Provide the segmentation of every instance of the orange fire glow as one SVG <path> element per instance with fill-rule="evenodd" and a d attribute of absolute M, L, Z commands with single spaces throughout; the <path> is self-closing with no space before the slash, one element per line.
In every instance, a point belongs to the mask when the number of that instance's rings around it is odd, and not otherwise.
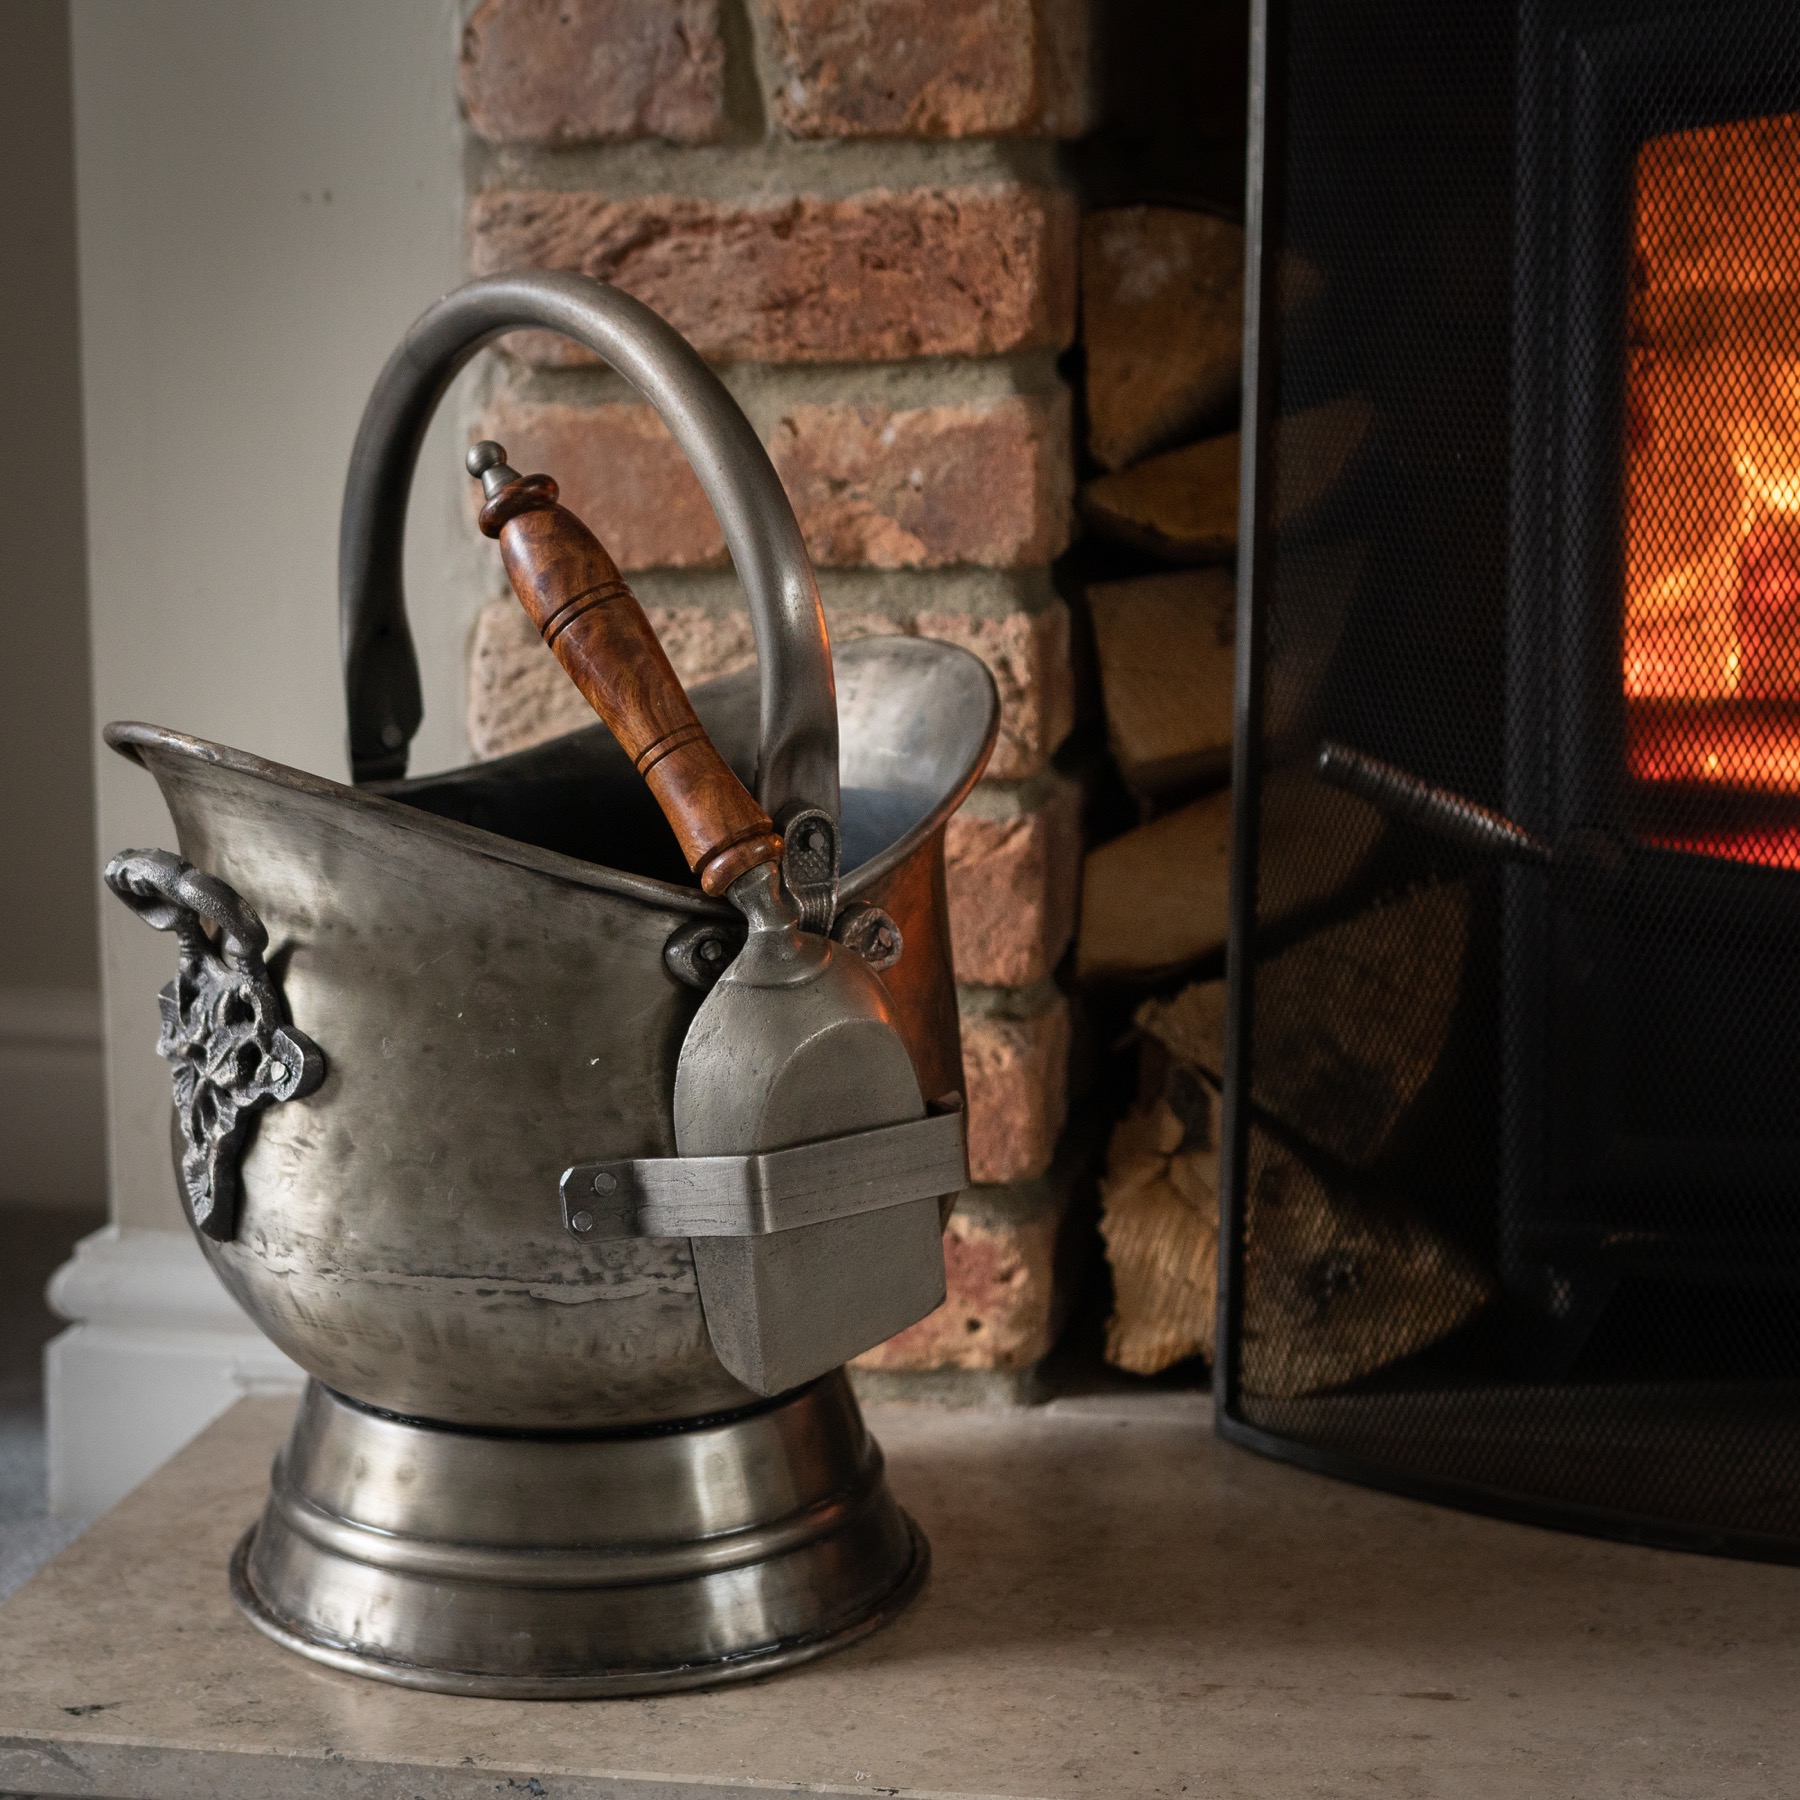
<path fill-rule="evenodd" d="M 1704 856 L 1800 871 L 1800 827 L 1781 827 L 1762 831 L 1724 831 L 1694 834 L 1652 834 L 1646 841 L 1660 848 Z"/>
<path fill-rule="evenodd" d="M 1635 260 L 1626 409 L 1624 691 L 1628 704 L 1630 769 L 1638 779 L 1800 796 L 1800 115 L 1786 115 L 1674 134 L 1647 143 L 1637 162 Z M 1800 839 L 1765 833 L 1752 838 L 1707 837 L 1707 853 L 1794 867 Z"/>

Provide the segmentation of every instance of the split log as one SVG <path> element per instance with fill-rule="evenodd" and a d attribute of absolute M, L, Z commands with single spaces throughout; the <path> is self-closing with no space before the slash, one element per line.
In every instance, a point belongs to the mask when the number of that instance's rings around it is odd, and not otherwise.
<path fill-rule="evenodd" d="M 1091 212 L 1082 220 L 1081 291 L 1090 451 L 1104 470 L 1119 470 L 1220 421 L 1237 402 L 1241 375 L 1244 241 L 1242 227 L 1203 213 L 1167 207 L 1137 206 Z M 1291 255 L 1282 263 L 1281 315 L 1290 326 L 1316 303 L 1324 286 L 1316 269 Z"/>
<path fill-rule="evenodd" d="M 1264 607 L 1262 734 L 1266 748 L 1277 753 L 1286 746 L 1312 748 L 1318 736 L 1319 707 L 1367 559 L 1367 543 L 1350 540 L 1286 550 L 1276 561 L 1261 603 Z"/>
<path fill-rule="evenodd" d="M 1232 740 L 1236 597 L 1233 577 L 1223 569 L 1199 569 L 1094 585 L 1088 590 L 1109 739 L 1124 780 L 1138 793 L 1155 796 L 1184 785 L 1225 778 L 1229 773 Z"/>
<path fill-rule="evenodd" d="M 1273 926 L 1325 905 L 1341 892 L 1363 871 L 1385 832 L 1387 822 L 1378 809 L 1318 780 L 1307 765 L 1272 770 L 1264 776 L 1261 793 L 1258 883 L 1258 925 Z"/>
<path fill-rule="evenodd" d="M 1099 530 L 1121 542 L 1178 563 L 1205 563 L 1230 559 L 1237 549 L 1239 437 L 1235 433 L 1202 441 L 1094 480 L 1081 491 L 1082 511 Z M 1275 488 L 1271 519 L 1278 530 L 1303 526 L 1342 482 L 1366 440 L 1373 421 L 1373 410 L 1365 395 L 1353 393 L 1276 422 L 1274 452 Z"/>
<path fill-rule="evenodd" d="M 1231 794 L 1227 789 L 1198 800 L 1092 850 L 1085 860 L 1076 974 L 1083 978 L 1157 979 L 1224 950 L 1228 928 Z M 1298 915 L 1328 901 L 1362 870 L 1382 835 L 1385 824 L 1377 808 L 1316 780 L 1304 767 L 1269 772 L 1263 781 L 1259 917 L 1265 925 Z"/>
<path fill-rule="evenodd" d="M 1124 779 L 1135 792 L 1151 798 L 1228 775 L 1231 755 L 1235 662 L 1236 582 L 1230 571 L 1216 566 L 1095 584 L 1088 589 L 1110 743 Z M 1296 550 L 1280 558 L 1268 596 L 1264 664 L 1263 734 L 1269 746 L 1310 744 L 1317 735 L 1318 708 L 1366 561 L 1366 544 L 1351 541 Z"/>
<path fill-rule="evenodd" d="M 1192 983 L 1171 998 L 1147 1001 L 1136 1010 L 1135 1022 L 1139 1029 L 1171 1059 L 1194 1069 L 1221 1085 L 1224 1075 L 1227 988 L 1223 979 Z M 1272 962 L 1260 966 L 1259 976 L 1272 966 Z"/>
<path fill-rule="evenodd" d="M 1253 984 L 1252 1099 L 1263 1112 L 1354 1169 L 1371 1166 L 1428 1080 L 1445 1048 L 1461 989 L 1472 902 L 1467 883 L 1454 882 L 1424 889 L 1319 932 L 1256 965 Z M 1147 1002 L 1136 1021 L 1169 1057 L 1219 1082 L 1224 1076 L 1224 983 L 1197 983 L 1168 1000 Z"/>
<path fill-rule="evenodd" d="M 1225 561 L 1235 556 L 1238 536 L 1238 488 L 1239 436 L 1236 432 L 1202 441 L 1095 480 L 1083 489 L 1079 500 L 1084 515 L 1106 536 L 1174 562 L 1197 563 Z"/>
<path fill-rule="evenodd" d="M 1200 428 L 1235 404 L 1241 377 L 1244 239 L 1241 226 L 1197 212 L 1144 206 L 1090 212 L 1081 225 L 1081 287 L 1090 449 L 1102 469 L 1118 470 Z"/>
<path fill-rule="evenodd" d="M 1077 948 L 1077 975 L 1082 978 L 1152 978 L 1221 951 L 1226 942 L 1232 821 L 1230 790 L 1221 790 L 1090 851 L 1084 862 L 1082 906 Z"/>
<path fill-rule="evenodd" d="M 1216 1148 L 1183 1149 L 1184 1125 L 1167 1106 L 1157 1103 L 1122 1120 L 1113 1133 L 1102 1193 L 1101 1229 L 1113 1278 L 1114 1308 L 1107 1327 L 1105 1356 L 1114 1365 L 1138 1374 L 1154 1374 L 1195 1354 L 1212 1358 L 1217 1285 L 1219 1156 Z"/>
<path fill-rule="evenodd" d="M 1461 992 L 1472 900 L 1466 882 L 1436 885 L 1318 933 L 1256 968 L 1252 1049 L 1259 1105 L 1353 1168 L 1366 1168 L 1376 1159 L 1432 1074 L 1444 1049 Z"/>
<path fill-rule="evenodd" d="M 1350 392 L 1324 404 L 1276 421 L 1273 428 L 1275 498 L 1271 518 L 1276 529 L 1287 530 L 1305 525 L 1343 483 L 1366 444 L 1374 419 L 1374 408 L 1364 393 Z"/>
<path fill-rule="evenodd" d="M 1436 1343 L 1471 1319 L 1493 1294 L 1492 1279 L 1465 1253 L 1430 1227 L 1369 1206 L 1346 1192 L 1336 1192 L 1265 1130 L 1252 1125 L 1246 1199 L 1241 1380 L 1247 1394 L 1288 1398 L 1345 1386 Z M 1106 1359 L 1137 1374 L 1153 1374 L 1193 1355 L 1213 1356 L 1218 1263 L 1217 1152 L 1181 1149 L 1181 1125 L 1166 1108 L 1154 1107 L 1125 1119 L 1115 1131 L 1103 1192 L 1102 1230 L 1114 1284 L 1114 1311 L 1107 1328 Z"/>
<path fill-rule="evenodd" d="M 1251 1127 L 1245 1201 L 1241 1383 L 1245 1393 L 1284 1399 L 1345 1386 L 1435 1344 L 1468 1322 L 1492 1297 L 1494 1281 L 1466 1252 L 1429 1226 L 1333 1190 L 1311 1169 L 1265 1131 Z"/>
<path fill-rule="evenodd" d="M 1217 1149 L 1222 1141 L 1221 1078 L 1171 1054 L 1156 1038 L 1145 1034 L 1138 1043 L 1139 1082 L 1135 1108 L 1139 1112 L 1162 1106 L 1182 1125 L 1181 1148 L 1188 1150 Z"/>

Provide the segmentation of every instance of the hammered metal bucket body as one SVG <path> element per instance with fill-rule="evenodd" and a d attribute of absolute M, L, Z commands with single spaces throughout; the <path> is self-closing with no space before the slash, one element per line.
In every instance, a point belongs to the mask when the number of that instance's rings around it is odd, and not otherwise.
<path fill-rule="evenodd" d="M 924 1579 L 929 1553 L 885 1484 L 830 1337 L 783 1394 L 752 1392 L 715 1353 L 690 1238 L 609 1237 L 565 1221 L 558 1180 L 572 1165 L 675 1156 L 674 1092 L 683 1041 L 742 918 L 700 892 L 636 769 L 601 726 L 487 764 L 405 780 L 422 704 L 401 588 L 406 497 L 427 424 L 453 374 L 483 342 L 519 325 L 558 329 L 595 349 L 657 408 L 718 513 L 756 632 L 758 667 L 696 689 L 694 707 L 727 760 L 799 847 L 787 876 L 811 930 L 840 930 L 832 955 L 870 954 L 926 1099 L 961 1093 L 961 1064 L 944 879 L 944 828 L 992 750 L 998 699 L 986 667 L 955 647 L 900 636 L 850 644 L 834 659 L 793 511 L 748 421 L 694 351 L 642 305 L 583 277 L 536 273 L 471 283 L 425 312 L 377 380 L 352 456 L 339 551 L 351 786 L 149 725 L 111 725 L 106 740 L 157 779 L 181 849 L 115 857 L 107 881 L 149 924 L 180 936 L 179 975 L 162 993 L 163 1051 L 173 1063 L 178 1177 L 203 1253 L 262 1330 L 314 1378 L 263 1511 L 232 1563 L 236 1601 L 265 1634 L 330 1666 L 437 1691 L 527 1698 L 650 1692 L 743 1678 L 806 1660 L 891 1618 Z M 896 1274 L 851 1233 L 844 1263 L 866 1292 Z M 855 1311 L 865 1341 L 894 1326 Z"/>
<path fill-rule="evenodd" d="M 427 778 L 353 788 L 151 726 L 118 725 L 107 739 L 156 777 L 174 819 L 183 858 L 229 884 L 261 918 L 290 1021 L 322 1051 L 327 1073 L 316 1091 L 263 1112 L 240 1163 L 241 1209 L 232 1239 L 199 1238 L 220 1278 L 273 1341 L 330 1390 L 387 1413 L 467 1427 L 556 1432 L 619 1428 L 712 1415 L 757 1401 L 718 1361 L 707 1334 L 688 1240 L 579 1240 L 562 1226 L 557 1177 L 574 1161 L 674 1154 L 670 1099 L 681 1041 L 700 998 L 664 961 L 669 938 L 699 917 L 734 918 L 687 881 L 671 835 L 629 762 L 599 726 L 487 764 Z M 846 896 L 883 906 L 900 926 L 906 948 L 885 978 L 926 1094 L 958 1092 L 962 1078 L 943 879 L 943 826 L 984 763 L 995 729 L 992 681 L 978 660 L 950 646 L 896 637 L 851 643 L 837 657 Z M 694 704 L 729 761 L 748 776 L 758 756 L 755 670 L 696 688 Z"/>

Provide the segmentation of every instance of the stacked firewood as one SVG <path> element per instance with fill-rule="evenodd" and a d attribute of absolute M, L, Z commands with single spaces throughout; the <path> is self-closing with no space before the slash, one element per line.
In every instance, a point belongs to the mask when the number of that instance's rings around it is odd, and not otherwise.
<path fill-rule="evenodd" d="M 1135 205 L 1094 212 L 1083 223 L 1082 294 L 1089 452 L 1095 471 L 1080 495 L 1091 541 L 1115 546 L 1116 575 L 1089 581 L 1087 599 L 1109 747 L 1136 820 L 1087 855 L 1076 973 L 1098 993 L 1132 996 L 1136 1097 L 1113 1130 L 1102 1187 L 1102 1230 L 1114 1284 L 1108 1360 L 1145 1374 L 1213 1352 L 1217 1287 L 1219 1154 L 1232 801 L 1229 784 L 1234 698 L 1243 235 L 1238 225 L 1203 212 Z M 1247 1167 L 1242 1382 L 1247 1392 L 1287 1397 L 1340 1387 L 1442 1339 L 1486 1303 L 1490 1278 L 1432 1224 L 1368 1202 L 1359 1178 L 1376 1166 L 1445 1052 L 1462 987 L 1473 899 L 1466 881 L 1370 879 L 1392 835 L 1376 809 L 1316 779 L 1309 758 L 1335 651 L 1364 570 L 1364 548 L 1333 511 L 1376 429 L 1371 403 L 1353 390 L 1276 423 L 1272 520 L 1289 547 L 1265 629 L 1256 971 Z M 1279 271 L 1278 311 L 1297 330 L 1323 299 L 1322 276 L 1295 260 Z"/>

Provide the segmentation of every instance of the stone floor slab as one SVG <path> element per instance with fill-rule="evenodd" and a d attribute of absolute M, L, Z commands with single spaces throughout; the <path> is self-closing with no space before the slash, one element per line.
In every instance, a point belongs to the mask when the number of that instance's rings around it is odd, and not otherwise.
<path fill-rule="evenodd" d="M 511 1704 L 412 1693 L 317 1668 L 262 1639 L 231 1608 L 224 1570 L 232 1541 L 254 1515 L 290 1409 L 284 1401 L 244 1401 L 0 1608 L 0 1792 L 176 1800 L 298 1800 L 298 1796 L 682 1800 L 780 1792 L 930 1796 L 1205 1796 L 1209 1800 L 1562 1794 L 1637 1800 L 1800 1793 L 1800 1572 L 1597 1542 L 1449 1512 L 1324 1480 L 1219 1443 L 1197 1401 L 1149 1396 L 1001 1410 L 871 1405 L 898 1494 L 932 1537 L 936 1564 L 925 1596 L 897 1625 L 845 1653 L 754 1685 L 646 1700 Z"/>

